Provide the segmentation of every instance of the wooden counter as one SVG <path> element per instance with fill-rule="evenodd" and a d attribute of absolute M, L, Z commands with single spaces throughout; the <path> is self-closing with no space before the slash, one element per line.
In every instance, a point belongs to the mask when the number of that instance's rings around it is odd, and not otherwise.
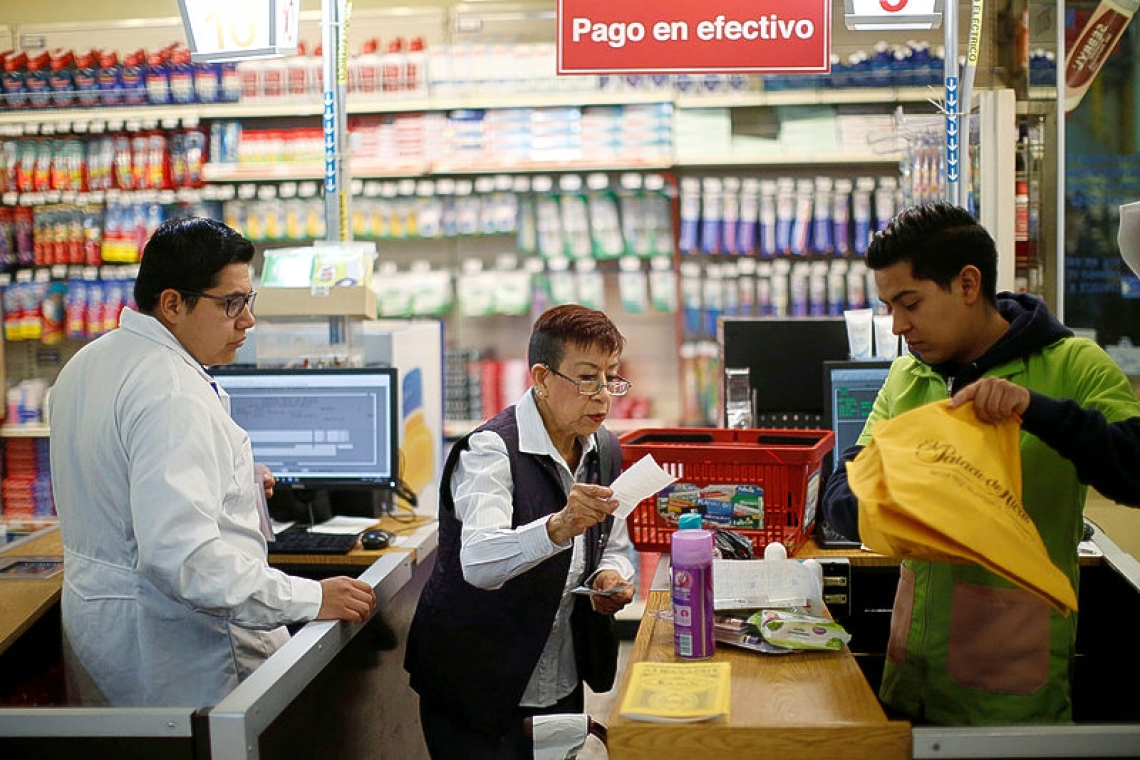
<path fill-rule="evenodd" d="M 813 652 L 770 656 L 718 644 L 714 660 L 730 662 L 732 670 L 731 720 L 726 723 L 669 724 L 624 720 L 618 711 L 628 685 L 630 669 L 626 668 L 616 696 L 609 726 L 608 746 L 610 758 L 649 758 L 657 759 L 702 757 L 715 753 L 745 757 L 811 758 L 842 757 L 848 760 L 885 760 L 910 757 L 912 742 L 909 722 L 888 719 L 850 652 Z M 629 661 L 674 662 L 672 621 L 659 618 L 656 613 L 671 608 L 669 591 L 655 590 L 649 593 L 646 609 Z"/>
<path fill-rule="evenodd" d="M 60 572 L 46 579 L 7 579 L 0 581 L 0 653 L 4 652 L 38 620 L 60 600 L 63 576 Z M 49 556 L 63 558 L 62 542 L 58 527 L 50 527 L 14 542 L 0 549 L 0 556 Z"/>

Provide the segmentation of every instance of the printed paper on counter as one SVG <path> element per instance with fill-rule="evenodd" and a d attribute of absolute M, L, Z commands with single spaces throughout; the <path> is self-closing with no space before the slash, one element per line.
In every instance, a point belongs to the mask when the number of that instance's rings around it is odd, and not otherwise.
<path fill-rule="evenodd" d="M 656 494 L 677 480 L 657 464 L 651 454 L 647 454 L 623 472 L 610 486 L 619 502 L 619 506 L 613 514 L 617 517 L 624 519 L 628 517 L 639 502 Z"/>

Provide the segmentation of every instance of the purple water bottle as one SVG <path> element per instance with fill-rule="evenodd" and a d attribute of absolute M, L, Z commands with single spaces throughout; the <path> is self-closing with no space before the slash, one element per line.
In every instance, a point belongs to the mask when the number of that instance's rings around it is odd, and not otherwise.
<path fill-rule="evenodd" d="M 675 654 L 684 659 L 704 659 L 712 656 L 715 651 L 714 632 L 713 560 L 714 536 L 712 531 L 701 529 L 701 516 L 696 513 L 681 514 L 678 530 L 672 536 L 671 553 L 672 599 Z"/>

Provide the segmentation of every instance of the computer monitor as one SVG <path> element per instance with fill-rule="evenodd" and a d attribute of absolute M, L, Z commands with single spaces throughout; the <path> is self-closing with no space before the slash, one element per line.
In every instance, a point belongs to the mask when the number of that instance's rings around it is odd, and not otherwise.
<path fill-rule="evenodd" d="M 823 365 L 823 402 L 827 425 L 835 434 L 835 445 L 831 454 L 831 472 L 838 466 L 839 458 L 846 449 L 855 444 L 861 434 L 876 397 L 889 372 L 891 361 L 825 361 Z"/>
<path fill-rule="evenodd" d="M 753 428 L 796 428 L 819 429 L 825 428 L 819 392 L 822 381 L 822 363 L 827 360 L 846 360 L 849 356 L 846 325 L 842 318 L 809 317 L 805 318 L 725 318 L 720 321 L 720 341 L 724 369 L 748 368 L 752 394 Z"/>
<path fill-rule="evenodd" d="M 214 378 L 230 397 L 231 416 L 250 436 L 255 462 L 266 465 L 277 480 L 271 512 L 283 519 L 309 519 L 319 522 L 333 513 L 376 515 L 383 509 L 380 499 L 391 493 L 399 480 L 399 426 L 397 369 L 390 367 L 299 369 L 230 367 L 217 368 Z"/>

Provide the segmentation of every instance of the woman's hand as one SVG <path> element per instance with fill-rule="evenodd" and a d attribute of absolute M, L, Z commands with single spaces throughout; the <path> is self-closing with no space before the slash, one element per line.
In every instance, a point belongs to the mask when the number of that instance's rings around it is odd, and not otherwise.
<path fill-rule="evenodd" d="M 594 610 L 602 614 L 612 615 L 624 608 L 633 599 L 637 586 L 625 580 L 615 570 L 601 570 L 595 577 L 591 585 L 596 590 L 604 590 L 616 587 L 619 588 L 614 593 L 606 596 L 594 595 L 591 599 Z"/>
<path fill-rule="evenodd" d="M 575 536 L 585 533 L 591 526 L 602 521 L 618 507 L 618 501 L 613 498 L 613 490 L 606 486 L 586 483 L 574 483 L 565 506 L 547 520 L 547 531 L 550 538 L 555 545 L 564 545 Z"/>

